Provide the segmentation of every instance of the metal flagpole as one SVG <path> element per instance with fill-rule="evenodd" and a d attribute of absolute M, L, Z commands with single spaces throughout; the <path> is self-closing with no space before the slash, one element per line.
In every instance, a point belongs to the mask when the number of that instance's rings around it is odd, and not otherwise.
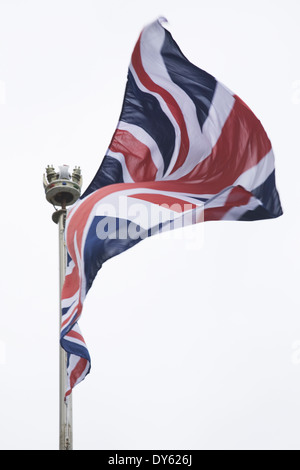
<path fill-rule="evenodd" d="M 72 422 L 72 396 L 68 397 L 67 402 L 64 397 L 66 389 L 67 369 L 67 355 L 60 345 L 59 350 L 59 434 L 60 432 L 59 441 L 59 450 L 72 450 L 73 446 L 73 438 L 72 433 L 73 429 Z M 59 291 L 60 295 L 59 298 L 60 302 L 59 328 L 59 333 L 61 326 L 61 294 L 65 277 L 66 261 L 66 251 L 64 235 L 66 211 L 65 206 L 65 202 L 63 201 L 62 208 L 57 215 L 58 217 L 59 241 L 59 268 L 60 273 L 59 278 Z"/>
<path fill-rule="evenodd" d="M 58 225 L 59 237 L 59 336 L 60 338 L 61 320 L 61 295 L 65 277 L 66 263 L 66 249 L 64 236 L 66 215 L 66 206 L 74 204 L 79 197 L 81 192 L 82 179 L 80 168 L 75 167 L 71 176 L 69 173 L 69 167 L 65 165 L 59 168 L 58 174 L 52 166 L 46 167 L 46 177 L 44 174 L 44 187 L 46 195 L 46 199 L 54 206 L 58 205 L 61 206 L 61 210 L 56 210 L 52 216 L 52 220 Z M 73 450 L 73 429 L 72 406 L 72 395 L 65 399 L 66 384 L 67 378 L 67 354 L 59 344 L 59 450 Z"/>

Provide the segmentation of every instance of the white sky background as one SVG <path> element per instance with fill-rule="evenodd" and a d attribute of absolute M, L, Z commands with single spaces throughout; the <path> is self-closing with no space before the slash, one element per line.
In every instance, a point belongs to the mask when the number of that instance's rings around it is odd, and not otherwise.
<path fill-rule="evenodd" d="M 188 249 L 185 239 L 168 241 L 153 237 L 105 264 L 87 297 L 80 325 L 92 358 L 92 373 L 73 392 L 74 449 L 300 449 L 300 325 L 299 274 L 300 258 L 299 185 L 300 163 L 299 127 L 300 123 L 299 0 L 203 1 L 197 0 L 108 1 L 92 0 L 0 0 L 0 104 L 1 208 L 0 421 L 0 449 L 57 449 L 58 441 L 58 251 L 57 228 L 51 220 L 52 208 L 43 196 L 42 175 L 47 164 L 81 165 L 86 187 L 96 172 L 114 131 L 120 114 L 130 56 L 141 29 L 162 14 L 169 20 L 168 28 L 186 56 L 194 63 L 212 74 L 245 100 L 262 122 L 272 142 L 276 161 L 277 183 L 285 215 L 276 220 L 247 223 L 231 222 L 206 223 L 186 233 L 200 238 L 199 249 Z"/>

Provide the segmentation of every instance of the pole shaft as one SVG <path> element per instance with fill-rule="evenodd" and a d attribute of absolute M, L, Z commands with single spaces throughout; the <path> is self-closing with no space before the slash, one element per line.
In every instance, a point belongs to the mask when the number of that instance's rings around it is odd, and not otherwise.
<path fill-rule="evenodd" d="M 72 396 L 70 395 L 66 401 L 65 397 L 67 374 L 67 354 L 59 344 L 59 450 L 73 450 L 73 434 L 72 411 Z M 65 210 L 62 210 L 58 220 L 59 236 L 59 290 L 60 294 L 59 311 L 59 335 L 60 337 L 61 321 L 61 295 L 65 277 L 66 263 L 66 250 L 64 237 L 65 221 Z"/>

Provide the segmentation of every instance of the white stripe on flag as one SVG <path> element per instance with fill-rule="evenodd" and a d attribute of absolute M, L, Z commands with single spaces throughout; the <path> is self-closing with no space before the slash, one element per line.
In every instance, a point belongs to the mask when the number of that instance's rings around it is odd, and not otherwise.
<path fill-rule="evenodd" d="M 106 153 L 106 155 L 115 159 L 119 161 L 122 167 L 123 181 L 126 183 L 133 183 L 134 181 L 132 178 L 126 165 L 125 158 L 123 154 L 118 152 L 114 152 L 109 149 L 108 149 Z"/>
<path fill-rule="evenodd" d="M 250 191 L 256 188 L 266 181 L 266 180 L 274 170 L 275 166 L 274 165 L 274 156 L 272 148 L 270 151 L 258 164 L 241 174 L 234 183 L 235 187 L 237 185 L 243 186 L 246 190 Z"/>

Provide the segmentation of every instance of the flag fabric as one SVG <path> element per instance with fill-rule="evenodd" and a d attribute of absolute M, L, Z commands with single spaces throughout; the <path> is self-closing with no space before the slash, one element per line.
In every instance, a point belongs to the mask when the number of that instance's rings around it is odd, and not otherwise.
<path fill-rule="evenodd" d="M 162 231 L 203 221 L 229 220 L 250 221 L 280 217 L 283 213 L 275 182 L 274 156 L 271 143 L 261 123 L 243 101 L 208 73 L 192 64 L 183 54 L 169 32 L 163 27 L 161 19 L 144 28 L 133 50 L 120 118 L 110 144 L 98 171 L 79 201 L 68 210 L 65 233 L 68 256 L 66 274 L 62 294 L 61 344 L 68 354 L 68 380 L 66 397 L 90 370 L 90 357 L 78 325 L 84 301 L 97 273 L 104 262 L 132 247 L 145 238 Z"/>

